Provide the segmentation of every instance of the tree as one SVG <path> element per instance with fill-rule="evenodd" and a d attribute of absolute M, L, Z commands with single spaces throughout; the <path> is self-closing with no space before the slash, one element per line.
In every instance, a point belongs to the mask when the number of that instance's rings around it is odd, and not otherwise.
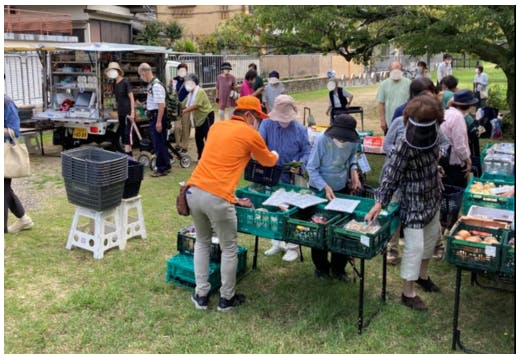
<path fill-rule="evenodd" d="M 134 41 L 137 44 L 155 46 L 163 46 L 170 49 L 174 47 L 176 41 L 182 37 L 182 27 L 177 22 L 173 21 L 168 23 L 157 21 L 150 21 L 152 22 L 147 22 L 143 30 L 136 35 Z"/>
<path fill-rule="evenodd" d="M 307 5 L 303 6 L 252 6 L 257 28 L 265 29 L 261 39 L 270 46 L 283 50 L 298 48 L 307 52 L 337 53 L 347 60 L 367 64 L 371 58 L 375 48 L 393 41 L 401 46 L 408 54 L 420 55 L 438 53 L 447 51 L 472 54 L 486 61 L 494 63 L 504 71 L 508 81 L 507 98 L 512 115 L 515 116 L 515 88 L 516 84 L 515 55 L 515 6 L 509 6 L 362 6 L 328 6 Z"/>

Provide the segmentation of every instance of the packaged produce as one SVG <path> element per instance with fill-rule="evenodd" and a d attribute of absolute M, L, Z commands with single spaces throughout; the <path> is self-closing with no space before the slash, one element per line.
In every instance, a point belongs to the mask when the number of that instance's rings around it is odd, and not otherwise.
<path fill-rule="evenodd" d="M 499 240 L 490 233 L 476 230 L 472 230 L 468 231 L 469 230 L 460 229 L 454 236 L 455 239 L 463 240 L 471 242 L 489 244 L 500 244 Z"/>
<path fill-rule="evenodd" d="M 324 216 L 320 214 L 316 214 L 311 217 L 311 221 L 316 224 L 326 224 L 327 222 L 327 218 Z"/>
<path fill-rule="evenodd" d="M 478 194 L 489 195 L 494 195 L 494 189 L 506 187 L 512 185 L 498 185 L 498 187 L 495 183 L 491 182 L 486 182 L 484 183 L 479 181 L 475 181 L 471 186 L 469 192 Z"/>
<path fill-rule="evenodd" d="M 368 223 L 364 222 L 359 222 L 355 220 L 351 220 L 343 226 L 343 229 L 357 232 L 367 234 L 373 234 L 377 232 L 381 227 L 377 222 Z"/>

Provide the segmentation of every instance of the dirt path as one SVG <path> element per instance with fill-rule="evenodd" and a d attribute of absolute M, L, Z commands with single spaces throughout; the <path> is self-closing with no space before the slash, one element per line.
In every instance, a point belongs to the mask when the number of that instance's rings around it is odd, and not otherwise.
<path fill-rule="evenodd" d="M 65 194 L 63 179 L 61 175 L 61 147 L 52 145 L 51 141 L 45 143 L 44 147 L 46 155 L 42 157 L 41 155 L 31 155 L 31 165 L 32 175 L 26 178 L 14 179 L 12 185 L 14 190 L 28 211 L 36 210 L 45 206 L 45 200 L 57 194 Z M 377 87 L 371 88 L 355 88 L 351 90 L 354 95 L 353 106 L 362 106 L 364 110 L 364 126 L 365 130 L 373 130 L 376 135 L 381 134 L 378 123 L 375 98 Z M 302 122 L 303 118 L 304 107 L 309 107 L 317 123 L 323 125 L 328 125 L 330 118 L 325 114 L 328 106 L 328 96 L 318 99 L 306 100 L 305 102 L 297 101 L 297 105 L 299 112 L 299 121 Z M 193 130 L 189 149 L 191 157 L 196 157 L 194 135 Z M 354 116 L 358 121 L 358 130 L 361 130 L 360 114 L 355 114 Z M 12 215 L 9 220 L 12 221 Z"/>

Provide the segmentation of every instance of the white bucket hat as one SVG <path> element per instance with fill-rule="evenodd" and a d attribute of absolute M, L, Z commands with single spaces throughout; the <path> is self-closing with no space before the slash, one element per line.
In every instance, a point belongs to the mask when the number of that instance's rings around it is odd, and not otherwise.
<path fill-rule="evenodd" d="M 105 75 L 107 71 L 113 69 L 117 70 L 120 74 L 122 76 L 124 76 L 124 73 L 120 66 L 118 62 L 110 62 L 108 66 L 105 70 Z"/>
<path fill-rule="evenodd" d="M 290 96 L 286 95 L 280 95 L 275 98 L 273 110 L 269 114 L 269 118 L 274 121 L 283 122 L 287 123 L 295 120 L 298 113 L 298 111 L 294 103 L 294 99 Z"/>

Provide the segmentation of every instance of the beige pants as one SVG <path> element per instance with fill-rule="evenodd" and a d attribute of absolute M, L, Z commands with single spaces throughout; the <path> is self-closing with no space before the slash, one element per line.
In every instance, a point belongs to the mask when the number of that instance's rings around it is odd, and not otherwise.
<path fill-rule="evenodd" d="M 436 243 L 440 236 L 441 229 L 440 220 L 440 213 L 438 211 L 429 223 L 421 229 L 405 228 L 403 229 L 405 241 L 401 266 L 401 278 L 408 281 L 414 281 L 418 279 L 422 260 L 426 260 L 431 259 Z"/>
<path fill-rule="evenodd" d="M 190 136 L 191 127 L 190 118 L 190 114 L 183 114 L 179 120 L 175 121 L 174 126 L 174 131 L 175 141 L 177 145 L 184 149 L 188 150 L 188 144 Z"/>

